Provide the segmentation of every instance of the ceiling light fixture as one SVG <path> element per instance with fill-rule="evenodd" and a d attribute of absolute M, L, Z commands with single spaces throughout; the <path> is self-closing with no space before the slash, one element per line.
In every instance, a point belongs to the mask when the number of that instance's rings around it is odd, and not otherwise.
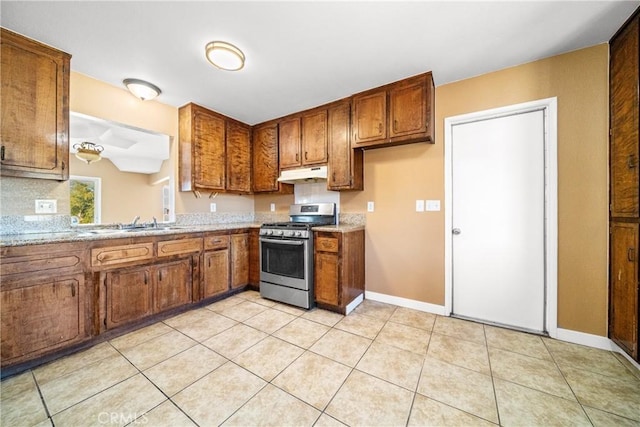
<path fill-rule="evenodd" d="M 123 83 L 132 94 L 143 101 L 152 99 L 156 97 L 161 94 L 161 90 L 156 86 L 150 83 L 143 80 L 127 78 L 123 80 Z"/>
<path fill-rule="evenodd" d="M 78 144 L 74 144 L 72 147 L 78 151 L 74 155 L 79 159 L 89 164 L 97 162 L 101 160 L 101 153 L 104 149 L 104 147 L 87 141 Z"/>
<path fill-rule="evenodd" d="M 205 50 L 206 58 L 210 63 L 218 68 L 229 71 L 236 71 L 241 69 L 244 67 L 245 59 L 244 53 L 237 47 L 229 43 L 221 41 L 212 41 L 206 45 Z"/>

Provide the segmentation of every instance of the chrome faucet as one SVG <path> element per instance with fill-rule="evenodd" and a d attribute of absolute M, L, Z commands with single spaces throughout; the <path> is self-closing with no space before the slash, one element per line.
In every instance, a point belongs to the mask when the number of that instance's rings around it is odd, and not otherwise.
<path fill-rule="evenodd" d="M 131 227 L 136 227 L 137 223 L 140 219 L 140 216 L 135 216 L 131 224 Z"/>

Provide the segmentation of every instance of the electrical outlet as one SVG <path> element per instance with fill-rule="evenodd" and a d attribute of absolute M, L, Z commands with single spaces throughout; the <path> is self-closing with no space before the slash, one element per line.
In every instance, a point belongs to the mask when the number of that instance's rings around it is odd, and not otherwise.
<path fill-rule="evenodd" d="M 210 206 L 210 212 L 215 212 L 217 211 L 217 207 L 216 203 L 211 203 Z"/>
<path fill-rule="evenodd" d="M 367 201 L 367 211 L 370 212 L 374 212 L 374 203 L 373 201 L 369 201 L 368 203 Z"/>
<path fill-rule="evenodd" d="M 425 208 L 425 201 L 423 200 L 416 200 L 416 212 L 424 212 Z"/>
<path fill-rule="evenodd" d="M 53 214 L 57 213 L 57 200 L 53 199 L 54 200 L 35 200 L 35 214 Z"/>
<path fill-rule="evenodd" d="M 270 206 L 270 210 L 271 212 L 275 212 L 276 211 L 276 207 L 275 203 L 271 203 Z"/>
<path fill-rule="evenodd" d="M 440 200 L 426 200 L 426 211 L 439 211 L 441 210 L 440 205 Z"/>

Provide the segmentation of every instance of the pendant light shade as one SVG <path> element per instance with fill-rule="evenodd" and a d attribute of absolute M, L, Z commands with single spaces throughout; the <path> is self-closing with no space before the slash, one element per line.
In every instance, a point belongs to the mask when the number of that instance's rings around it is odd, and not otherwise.
<path fill-rule="evenodd" d="M 221 41 L 212 41 L 206 45 L 205 50 L 206 58 L 210 63 L 218 68 L 229 71 L 236 71 L 241 69 L 244 67 L 245 57 L 242 51 L 235 46 L 229 43 Z"/>
<path fill-rule="evenodd" d="M 162 91 L 156 86 L 150 83 L 143 80 L 137 79 L 133 79 L 129 78 L 124 80 L 123 79 L 123 83 L 132 94 L 143 101 L 152 99 L 158 96 Z"/>
<path fill-rule="evenodd" d="M 89 164 L 97 162 L 101 160 L 101 152 L 105 149 L 101 146 L 87 141 L 77 144 L 73 144 L 73 148 L 77 150 L 75 155 L 78 159 L 83 161 Z"/>

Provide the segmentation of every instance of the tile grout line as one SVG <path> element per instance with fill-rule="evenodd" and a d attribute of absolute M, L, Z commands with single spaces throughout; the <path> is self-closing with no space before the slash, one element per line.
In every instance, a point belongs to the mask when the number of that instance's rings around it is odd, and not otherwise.
<path fill-rule="evenodd" d="M 495 407 L 498 420 L 498 426 L 502 426 L 498 401 L 495 383 L 494 374 L 492 367 L 491 360 L 486 332 L 486 327 L 482 324 L 484 338 L 485 340 L 485 347 L 487 354 L 487 358 L 489 365 L 489 371 L 492 383 L 492 386 L 494 395 Z"/>

